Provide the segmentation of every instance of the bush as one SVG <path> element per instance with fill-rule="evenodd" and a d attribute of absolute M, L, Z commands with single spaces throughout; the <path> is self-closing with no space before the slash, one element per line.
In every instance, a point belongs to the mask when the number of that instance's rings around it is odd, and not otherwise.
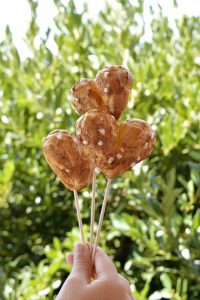
<path fill-rule="evenodd" d="M 199 18 L 185 16 L 175 22 L 174 29 L 170 28 L 169 21 L 161 12 L 151 19 L 152 41 L 144 41 L 145 24 L 143 18 L 143 2 L 138 0 L 137 6 L 133 6 L 130 1 L 116 0 L 106 6 L 95 20 L 89 18 L 86 4 L 82 13 L 78 13 L 72 0 L 65 7 L 60 0 L 54 0 L 58 10 L 55 20 L 56 32 L 54 37 L 59 53 L 54 55 L 48 47 L 48 40 L 52 32 L 48 29 L 38 48 L 35 42 L 39 29 L 36 22 L 38 2 L 29 0 L 32 11 L 32 18 L 26 36 L 26 42 L 32 55 L 22 61 L 13 43 L 12 34 L 7 27 L 5 40 L 0 44 L 0 142 L 0 215 L 1 229 L 0 233 L 1 299 L 53 299 L 70 269 L 65 264 L 65 252 L 72 250 L 74 242 L 79 240 L 79 235 L 72 193 L 65 189 L 47 165 L 42 153 L 42 138 L 50 131 L 56 128 L 63 128 L 73 132 L 75 121 L 78 117 L 71 103 L 70 87 L 82 77 L 94 77 L 98 70 L 106 65 L 121 64 L 128 68 L 135 78 L 135 82 L 127 109 L 121 120 L 134 117 L 145 119 L 157 130 L 157 145 L 151 157 L 131 171 L 124 174 L 113 181 L 110 198 L 101 235 L 102 246 L 114 260 L 120 273 L 130 281 L 137 300 L 171 299 L 198 300 L 200 295 L 200 270 L 199 247 L 200 216 L 199 201 L 200 196 L 199 107 L 199 45 L 197 37 L 200 24 Z M 83 191 L 80 195 L 84 223 L 89 224 L 91 189 Z M 98 218 L 105 187 L 105 178 L 101 174 L 98 179 L 98 203 L 96 219 Z M 84 226 L 85 234 L 89 235 L 89 225 Z"/>

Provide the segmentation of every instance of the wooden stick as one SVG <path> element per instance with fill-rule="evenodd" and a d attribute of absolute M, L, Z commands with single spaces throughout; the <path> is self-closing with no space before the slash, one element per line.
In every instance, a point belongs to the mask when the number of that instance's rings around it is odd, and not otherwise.
<path fill-rule="evenodd" d="M 106 188 L 103 202 L 101 211 L 98 225 L 96 237 L 94 246 L 93 251 L 92 258 L 92 262 L 94 262 L 94 259 L 96 252 L 99 240 L 99 238 L 102 226 L 104 216 L 107 203 L 109 191 L 110 191 L 111 183 L 111 179 L 108 179 Z"/>
<path fill-rule="evenodd" d="M 79 204 L 78 199 L 78 194 L 76 190 L 74 190 L 75 205 L 77 214 L 78 221 L 81 237 L 82 244 L 83 243 L 85 243 L 84 235 L 83 230 L 82 219 L 81 217 Z"/>
<path fill-rule="evenodd" d="M 91 212 L 90 229 L 90 242 L 91 250 L 92 252 L 93 242 L 93 238 L 94 240 L 93 234 L 94 236 L 94 229 L 95 213 L 95 205 L 96 189 L 96 173 L 94 169 L 93 173 L 92 190 L 92 195 L 91 208 Z"/>

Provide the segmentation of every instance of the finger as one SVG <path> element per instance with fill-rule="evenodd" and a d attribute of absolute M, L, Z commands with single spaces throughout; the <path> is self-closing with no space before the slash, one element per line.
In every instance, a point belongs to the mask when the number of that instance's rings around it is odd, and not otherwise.
<path fill-rule="evenodd" d="M 130 284 L 126 278 L 125 278 L 120 274 L 118 274 L 118 277 L 121 283 L 126 290 L 129 296 L 132 297 L 131 288 L 130 289 Z"/>
<path fill-rule="evenodd" d="M 100 277 L 117 276 L 117 272 L 115 267 L 113 263 L 106 253 L 100 248 L 98 246 L 96 253 L 94 263 L 96 278 L 99 279 Z"/>
<path fill-rule="evenodd" d="M 81 243 L 77 243 L 75 246 L 74 252 L 73 267 L 70 276 L 77 277 L 78 277 L 80 281 L 89 283 L 91 279 L 92 268 L 91 264 L 91 260 L 90 249 L 87 244 Z"/>
<path fill-rule="evenodd" d="M 68 253 L 66 257 L 66 260 L 67 264 L 72 265 L 73 265 L 74 258 L 74 254 L 72 253 Z"/>

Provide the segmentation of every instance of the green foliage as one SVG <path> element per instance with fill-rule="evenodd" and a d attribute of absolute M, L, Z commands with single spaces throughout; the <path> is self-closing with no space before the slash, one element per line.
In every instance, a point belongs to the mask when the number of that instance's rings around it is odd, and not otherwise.
<path fill-rule="evenodd" d="M 199 62 L 198 58 L 200 51 L 198 36 L 200 22 L 198 18 L 185 16 L 176 22 L 174 29 L 170 28 L 168 19 L 161 14 L 153 17 L 151 25 L 153 34 L 151 42 L 144 41 L 145 24 L 143 18 L 143 2 L 139 1 L 133 6 L 130 1 L 116 0 L 107 3 L 104 9 L 95 20 L 88 17 L 87 4 L 81 14 L 77 12 L 72 0 L 65 7 L 60 0 L 55 0 L 58 12 L 55 18 L 56 33 L 54 39 L 58 49 L 58 54 L 53 54 L 47 45 L 51 29 L 47 30 L 46 36 L 42 39 L 39 47 L 35 47 L 35 39 L 39 30 L 36 20 L 37 12 L 37 1 L 29 0 L 32 11 L 32 18 L 26 37 L 26 42 L 33 56 L 22 61 L 12 41 L 12 33 L 6 28 L 6 38 L 0 45 L 0 219 L 1 226 L 0 237 L 0 299 L 53 299 L 70 270 L 65 262 L 65 253 L 73 249 L 74 242 L 79 240 L 79 235 L 72 193 L 66 190 L 49 168 L 42 155 L 42 138 L 50 131 L 56 128 L 63 128 L 73 132 L 77 115 L 71 104 L 70 87 L 82 77 L 93 77 L 100 68 L 112 64 L 122 64 L 129 69 L 135 78 L 135 82 L 126 112 L 122 119 L 134 117 L 145 119 L 157 129 L 157 145 L 152 156 L 133 171 L 128 172 L 113 181 L 112 190 L 102 233 L 102 245 L 115 261 L 118 269 L 131 283 L 134 294 L 138 300 L 153 299 L 196 300 L 200 298 L 200 240 L 199 236 L 200 228 L 200 156 L 199 113 L 200 101 Z M 84 223 L 89 225 L 91 188 L 80 193 Z M 98 179 L 97 216 L 98 217 L 106 181 L 101 174 Z M 85 233 L 89 236 L 89 227 L 85 225 Z"/>

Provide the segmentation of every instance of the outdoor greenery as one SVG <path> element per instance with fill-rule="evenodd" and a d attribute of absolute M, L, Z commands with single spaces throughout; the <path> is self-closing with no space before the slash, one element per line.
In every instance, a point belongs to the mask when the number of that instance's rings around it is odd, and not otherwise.
<path fill-rule="evenodd" d="M 119 272 L 129 280 L 136 300 L 155 299 L 194 300 L 200 299 L 200 133 L 200 92 L 200 43 L 199 38 L 200 18 L 183 16 L 171 25 L 161 9 L 159 15 L 151 11 L 152 40 L 147 41 L 144 37 L 146 27 L 143 12 L 143 1 L 119 0 L 105 1 L 105 9 L 94 19 L 88 15 L 86 4 L 82 13 L 78 13 L 72 0 L 67 5 L 63 5 L 61 0 L 54 0 L 58 10 L 55 20 L 56 33 L 54 37 L 58 50 L 57 54 L 51 52 L 47 46 L 47 41 L 52 34 L 51 29 L 47 30 L 46 35 L 41 41 L 40 46 L 36 48 L 36 39 L 39 29 L 37 23 L 37 1 L 29 0 L 32 11 L 32 18 L 26 36 L 26 42 L 32 54 L 30 58 L 21 59 L 13 43 L 11 30 L 6 28 L 6 37 L 0 44 L 0 299 L 19 300 L 54 299 L 70 270 L 65 261 L 66 252 L 73 250 L 73 243 L 80 240 L 72 192 L 66 190 L 48 166 L 42 154 L 42 138 L 53 129 L 62 128 L 73 132 L 75 122 L 78 116 L 71 103 L 70 90 L 73 84 L 82 77 L 94 77 L 98 70 L 107 65 L 120 64 L 128 68 L 134 77 L 134 84 L 128 106 L 122 119 L 135 117 L 145 119 L 157 130 L 157 145 L 151 157 L 134 170 L 127 172 L 113 181 L 109 202 L 101 235 L 101 245 L 114 260 Z M 80 197 L 85 233 L 89 235 L 91 187 L 81 192 Z M 106 182 L 102 174 L 98 176 L 97 221 L 99 214 Z"/>

